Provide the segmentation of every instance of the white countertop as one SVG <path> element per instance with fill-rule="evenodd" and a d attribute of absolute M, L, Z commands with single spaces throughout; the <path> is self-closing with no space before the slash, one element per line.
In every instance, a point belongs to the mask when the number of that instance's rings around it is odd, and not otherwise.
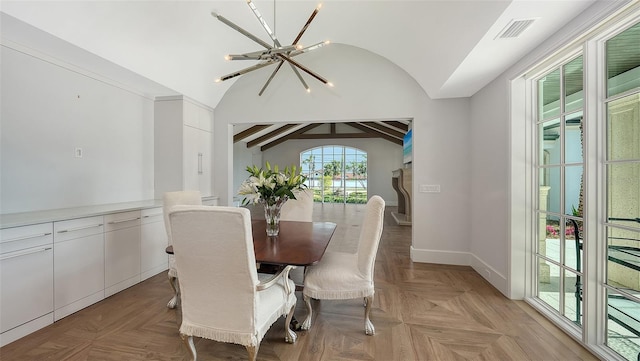
<path fill-rule="evenodd" d="M 8 228 L 34 224 L 52 222 L 115 213 L 153 208 L 162 207 L 162 200 L 148 200 L 144 201 L 139 201 L 118 203 L 99 205 L 57 209 L 28 212 L 7 214 L 0 214 L 0 228 Z"/>

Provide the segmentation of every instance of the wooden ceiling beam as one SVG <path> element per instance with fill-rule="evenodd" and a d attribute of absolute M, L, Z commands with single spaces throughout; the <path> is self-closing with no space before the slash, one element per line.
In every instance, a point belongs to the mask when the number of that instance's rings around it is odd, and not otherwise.
<path fill-rule="evenodd" d="M 384 121 L 382 122 L 392 127 L 394 127 L 403 131 L 406 132 L 409 130 L 409 126 L 408 125 L 398 121 Z"/>
<path fill-rule="evenodd" d="M 301 124 L 287 124 L 279 128 L 249 142 L 247 142 L 247 148 L 250 148 L 264 142 L 281 134 L 289 130 L 290 129 L 300 125 Z"/>
<path fill-rule="evenodd" d="M 242 140 L 263 130 L 273 125 L 274 124 L 265 124 L 261 125 L 256 125 L 234 135 L 233 140 L 234 144 L 235 143 Z"/>
<path fill-rule="evenodd" d="M 363 133 L 346 133 L 324 134 L 300 134 L 291 139 L 334 139 L 357 138 L 377 138 L 380 136 L 376 134 L 361 132 Z"/>
<path fill-rule="evenodd" d="M 362 131 L 367 133 L 376 134 L 381 138 L 401 146 L 403 145 L 403 139 L 400 139 L 381 132 L 376 130 L 357 123 L 347 122 L 349 123 L 344 123 L 354 128 Z"/>
<path fill-rule="evenodd" d="M 271 142 L 266 144 L 261 147 L 261 151 L 265 151 L 266 150 L 282 143 L 290 139 L 296 139 L 295 137 L 307 131 L 315 128 L 321 125 L 322 125 L 322 123 L 319 123 L 315 124 L 311 124 L 297 130 L 289 134 L 279 138 Z"/>
<path fill-rule="evenodd" d="M 394 130 L 384 125 L 378 124 L 380 123 L 370 122 L 362 122 L 364 123 L 359 123 L 366 126 L 380 131 L 393 136 L 397 138 L 404 138 L 405 133 Z"/>

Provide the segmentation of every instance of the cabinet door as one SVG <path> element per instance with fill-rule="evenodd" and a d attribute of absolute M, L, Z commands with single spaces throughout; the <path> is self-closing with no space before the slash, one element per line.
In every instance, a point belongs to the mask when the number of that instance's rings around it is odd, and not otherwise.
<path fill-rule="evenodd" d="M 162 208 L 155 208 L 142 211 L 141 240 L 141 281 L 146 279 L 168 269 L 168 256 L 165 251 L 168 244 L 167 236 L 164 223 Z"/>
<path fill-rule="evenodd" d="M 105 238 L 105 298 L 137 283 L 140 281 L 140 262 L 141 258 L 140 237 L 140 211 L 134 211 L 105 216 L 106 227 Z"/>
<path fill-rule="evenodd" d="M 199 189 L 203 197 L 207 197 L 212 195 L 212 163 L 212 134 L 202 130 L 199 135 L 199 153 L 201 154 L 199 178 L 198 182 L 199 184 Z"/>
<path fill-rule="evenodd" d="M 56 321 L 79 310 L 103 299 L 104 295 L 104 228 L 102 216 L 55 222 L 54 227 L 55 232 L 54 241 L 54 275 L 55 289 L 54 300 L 55 310 L 54 317 Z"/>
<path fill-rule="evenodd" d="M 18 327 L 52 312 L 53 312 L 53 249 L 52 223 L 20 227 L 0 230 L 0 332 L 4 332 Z M 16 338 L 5 337 L 6 334 L 1 336 L 2 346 Z M 18 332 L 17 337 L 24 335 Z"/>
<path fill-rule="evenodd" d="M 202 166 L 204 163 L 204 155 L 200 150 L 201 148 L 199 143 L 201 142 L 200 137 L 201 130 L 188 126 L 184 126 L 183 133 L 183 190 L 200 190 L 199 181 L 202 170 L 203 172 Z"/>

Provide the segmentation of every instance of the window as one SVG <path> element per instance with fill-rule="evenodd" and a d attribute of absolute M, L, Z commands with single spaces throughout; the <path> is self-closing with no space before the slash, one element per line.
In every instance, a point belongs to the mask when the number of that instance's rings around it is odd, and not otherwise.
<path fill-rule="evenodd" d="M 314 191 L 314 201 L 318 202 L 343 203 L 366 203 L 367 199 L 367 153 L 358 149 L 342 146 L 324 146 L 307 150 L 300 153 L 300 165 L 303 173 L 308 177 L 307 186 Z"/>
<path fill-rule="evenodd" d="M 604 102 L 606 113 L 606 214 L 605 226 L 607 258 L 605 291 L 607 302 L 607 345 L 629 360 L 637 360 L 640 355 L 640 44 L 640 22 L 605 42 L 607 97 Z"/>
<path fill-rule="evenodd" d="M 528 79 L 531 91 L 530 107 L 535 124 L 534 141 L 533 188 L 535 203 L 531 229 L 534 243 L 531 253 L 533 262 L 531 291 L 538 309 L 566 330 L 579 336 L 594 349 L 601 349 L 606 358 L 635 361 L 640 359 L 640 12 L 635 8 L 635 18 L 619 16 L 564 56 L 551 65 L 547 63 Z"/>
<path fill-rule="evenodd" d="M 582 194 L 584 189 L 583 174 L 584 165 L 583 156 L 583 106 L 584 102 L 583 89 L 583 56 L 580 54 L 547 73 L 537 80 L 538 95 L 537 99 L 538 149 L 539 158 L 537 164 L 539 195 L 539 203 L 537 208 L 539 233 L 537 251 L 538 279 L 537 296 L 557 312 L 578 325 L 582 324 L 582 239 L 580 235 L 583 227 L 582 211 L 584 206 Z"/>

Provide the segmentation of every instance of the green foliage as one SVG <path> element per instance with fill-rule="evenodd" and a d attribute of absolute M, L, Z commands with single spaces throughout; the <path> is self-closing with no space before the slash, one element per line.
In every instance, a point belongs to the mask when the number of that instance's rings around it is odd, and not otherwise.
<path fill-rule="evenodd" d="M 266 169 L 260 168 L 256 166 L 247 166 L 246 170 L 251 176 L 241 184 L 238 194 L 244 196 L 243 205 L 254 203 L 261 201 L 271 205 L 285 198 L 295 199 L 294 191 L 306 188 L 305 182 L 307 178 L 305 175 L 301 174 L 299 169 L 294 165 L 285 168 L 284 172 L 280 172 L 277 164 L 272 168 L 269 162 L 266 162 Z"/>
<path fill-rule="evenodd" d="M 342 162 L 337 160 L 333 160 L 329 163 L 325 163 L 324 166 L 324 172 L 325 176 L 329 176 L 333 178 L 333 177 L 338 176 L 342 174 Z"/>

